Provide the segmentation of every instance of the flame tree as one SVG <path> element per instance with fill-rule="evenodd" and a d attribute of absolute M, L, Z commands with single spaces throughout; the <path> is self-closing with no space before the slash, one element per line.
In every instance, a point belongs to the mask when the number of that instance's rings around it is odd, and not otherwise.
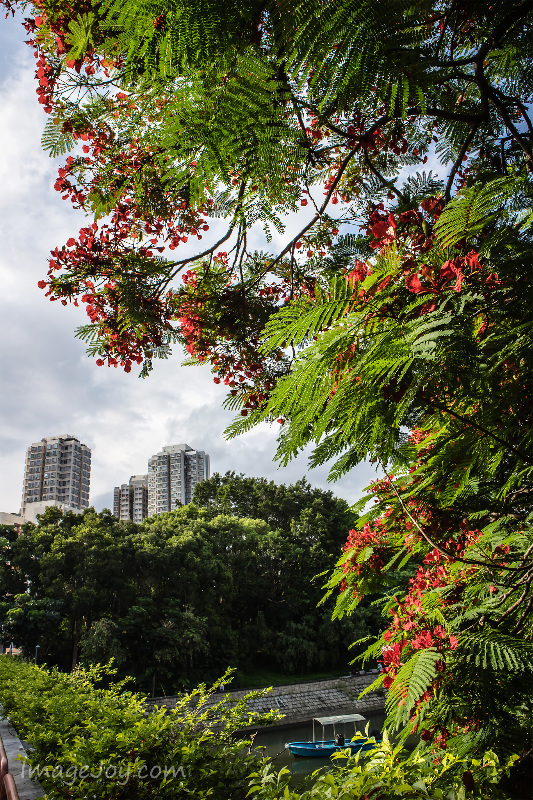
<path fill-rule="evenodd" d="M 59 170 L 55 189 L 90 218 L 86 226 L 51 253 L 48 274 L 40 283 L 50 300 L 85 304 L 90 323 L 79 330 L 97 364 L 150 372 L 154 358 L 168 356 L 173 342 L 182 342 L 193 361 L 210 364 L 216 382 L 229 386 L 227 406 L 238 413 L 230 437 L 264 420 L 281 422 L 278 455 L 283 463 L 311 442 L 313 466 L 334 458 L 333 479 L 366 457 L 379 464 L 384 477 L 369 489 L 375 502 L 351 534 L 328 588 L 339 595 L 337 614 L 350 613 L 364 595 L 383 594 L 387 630 L 368 652 L 382 661 L 390 725 L 415 729 L 436 748 L 493 748 L 503 758 L 519 756 L 520 769 L 532 761 L 528 741 L 533 620 L 533 541 L 531 537 L 532 219 L 533 3 L 436 0 L 247 0 L 130 1 L 46 0 L 30 5 L 3 0 L 8 13 L 23 7 L 30 46 L 35 50 L 39 101 L 49 115 L 42 142 L 52 156 L 70 153 Z M 411 563 L 413 575 L 407 588 L 394 588 L 394 574 Z M 266 235 L 267 251 L 254 251 L 249 243 L 258 225 Z"/>

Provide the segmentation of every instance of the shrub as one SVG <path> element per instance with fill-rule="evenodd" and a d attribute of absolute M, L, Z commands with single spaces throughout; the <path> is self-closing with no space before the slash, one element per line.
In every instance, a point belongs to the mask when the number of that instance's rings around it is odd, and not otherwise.
<path fill-rule="evenodd" d="M 263 693 L 253 692 L 233 705 L 227 695 L 217 703 L 210 699 L 221 681 L 228 682 L 228 673 L 209 689 L 204 685 L 181 697 L 176 708 L 168 712 L 163 707 L 147 713 L 144 695 L 127 691 L 124 681 L 103 688 L 102 683 L 114 673 L 109 666 L 80 667 L 67 674 L 2 656 L 0 660 L 0 700 L 20 736 L 29 742 L 32 748 L 27 757 L 28 769 L 38 778 L 50 797 L 77 800 L 115 798 L 122 800 L 152 798 L 231 800 L 245 796 L 248 774 L 262 765 L 261 756 L 250 752 L 250 741 L 235 740 L 234 732 L 248 725 L 274 721 L 276 712 L 260 715 L 247 712 L 246 701 Z"/>

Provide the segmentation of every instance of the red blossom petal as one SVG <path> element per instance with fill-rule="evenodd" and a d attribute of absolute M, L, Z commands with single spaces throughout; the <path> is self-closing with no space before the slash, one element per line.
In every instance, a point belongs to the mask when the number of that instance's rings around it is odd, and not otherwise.
<path fill-rule="evenodd" d="M 381 238 L 387 235 L 389 227 L 389 223 L 384 220 L 379 221 L 372 226 L 372 232 L 373 236 L 377 238 Z"/>
<path fill-rule="evenodd" d="M 415 293 L 419 293 L 423 291 L 423 287 L 417 274 L 414 275 L 406 276 L 405 281 L 406 286 L 410 292 Z"/>

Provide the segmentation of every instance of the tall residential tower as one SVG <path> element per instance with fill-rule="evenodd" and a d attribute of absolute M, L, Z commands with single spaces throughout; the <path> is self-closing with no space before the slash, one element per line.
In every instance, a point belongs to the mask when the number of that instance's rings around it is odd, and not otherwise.
<path fill-rule="evenodd" d="M 91 455 L 90 449 L 73 436 L 67 434 L 58 436 L 44 438 L 28 447 L 26 457 L 21 513 L 26 520 L 35 522 L 37 514 L 43 514 L 47 506 L 58 506 L 66 510 L 80 511 L 89 506 Z"/>
<path fill-rule="evenodd" d="M 114 505 L 113 512 L 116 517 L 120 519 L 130 519 L 139 524 L 148 514 L 148 475 L 135 475 L 130 478 L 129 483 L 114 488 Z"/>
<path fill-rule="evenodd" d="M 184 443 L 170 446 L 163 447 L 162 451 L 151 457 L 148 463 L 148 514 L 151 516 L 171 511 L 182 505 L 190 503 L 196 483 L 209 478 L 210 474 L 210 457 L 203 451 L 196 450 Z"/>

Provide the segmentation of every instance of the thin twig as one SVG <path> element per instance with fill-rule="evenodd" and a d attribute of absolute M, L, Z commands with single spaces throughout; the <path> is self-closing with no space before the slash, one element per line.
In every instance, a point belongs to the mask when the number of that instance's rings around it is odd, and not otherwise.
<path fill-rule="evenodd" d="M 408 202 L 406 196 L 400 191 L 396 187 L 393 181 L 388 181 L 377 169 L 372 163 L 368 154 L 368 151 L 365 151 L 364 161 L 374 175 L 381 181 L 383 185 L 395 194 L 398 198 L 404 202 Z"/>
<path fill-rule="evenodd" d="M 480 123 L 478 122 L 473 124 L 462 146 L 459 154 L 451 169 L 445 192 L 446 203 L 451 199 L 451 192 L 457 171 L 462 163 L 465 156 L 478 128 Z"/>
<path fill-rule="evenodd" d="M 168 284 L 181 270 L 183 266 L 193 261 L 198 260 L 213 253 L 215 249 L 229 239 L 232 234 L 237 223 L 237 215 L 242 209 L 241 201 L 245 191 L 246 182 L 243 181 L 239 190 L 238 199 L 239 202 L 237 206 L 231 223 L 225 235 L 209 248 L 200 253 L 179 261 L 174 262 L 173 266 L 177 267 L 165 281 L 164 286 Z"/>
<path fill-rule="evenodd" d="M 521 603 L 528 592 L 530 587 L 530 582 L 525 587 L 521 595 L 515 603 L 509 608 L 505 610 L 505 612 L 498 617 L 498 623 L 499 623 L 513 612 Z M 499 603 L 495 608 L 499 607 Z M 517 587 L 514 587 L 513 589 L 513 590 Z"/>
<path fill-rule="evenodd" d="M 497 97 L 495 92 L 492 89 L 489 94 L 492 102 L 499 111 L 507 127 L 514 137 L 526 156 L 526 164 L 529 172 L 533 172 L 533 156 L 531 148 L 526 142 L 524 138 L 513 123 L 503 103 Z"/>
<path fill-rule="evenodd" d="M 532 594 L 527 605 L 522 613 L 515 626 L 511 631 L 511 635 L 515 634 L 519 631 L 522 624 L 525 620 L 530 610 L 533 605 L 533 594 Z"/>
<path fill-rule="evenodd" d="M 283 249 L 273 261 L 269 262 L 266 270 L 261 272 L 254 284 L 263 278 L 266 273 L 271 271 L 276 264 L 289 252 L 293 249 L 296 243 L 321 217 L 326 209 L 333 194 L 336 189 L 341 178 L 348 164 L 357 151 L 358 147 L 356 145 L 348 154 L 340 166 L 336 176 L 330 188 L 324 201 L 317 212 L 313 217 L 308 224 L 303 227 L 299 232 Z"/>

